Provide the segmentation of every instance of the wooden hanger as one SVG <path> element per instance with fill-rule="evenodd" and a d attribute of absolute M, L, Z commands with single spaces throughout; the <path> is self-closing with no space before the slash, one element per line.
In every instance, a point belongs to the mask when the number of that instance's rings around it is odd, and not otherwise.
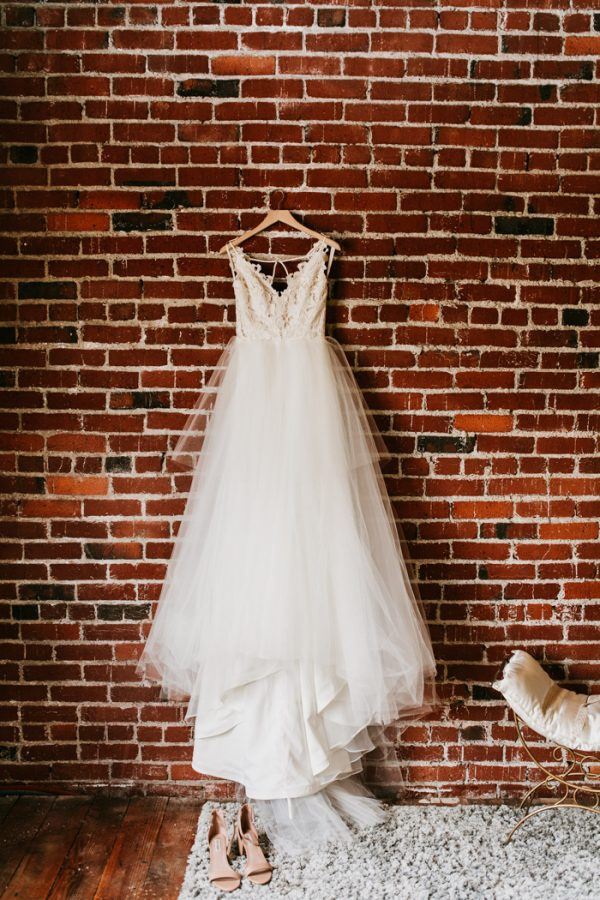
<path fill-rule="evenodd" d="M 341 250 L 340 244 L 333 239 L 306 226 L 296 219 L 289 210 L 281 209 L 279 205 L 275 206 L 271 203 L 271 207 L 263 219 L 255 227 L 226 243 L 220 248 L 219 253 L 225 253 L 229 247 L 237 246 L 257 234 L 268 229 L 271 225 L 279 223 L 283 224 L 310 237 L 322 240 L 333 249 Z M 285 193 L 281 190 L 276 190 L 273 195 L 281 193 L 281 204 L 285 200 Z"/>

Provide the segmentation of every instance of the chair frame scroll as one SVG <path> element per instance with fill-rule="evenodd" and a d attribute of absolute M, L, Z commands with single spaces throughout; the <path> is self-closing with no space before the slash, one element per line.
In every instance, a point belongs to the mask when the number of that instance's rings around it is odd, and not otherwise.
<path fill-rule="evenodd" d="M 553 757 L 559 768 L 553 771 L 537 760 L 523 733 L 523 722 L 513 710 L 513 715 L 519 741 L 528 756 L 545 777 L 526 793 L 518 807 L 526 812 L 509 833 L 506 839 L 507 844 L 514 834 L 523 824 L 534 816 L 550 809 L 569 807 L 600 814 L 600 752 L 589 752 L 576 750 L 557 743 L 553 750 Z M 545 787 L 559 792 L 559 797 L 551 802 L 543 803 L 530 809 L 536 794 Z"/>

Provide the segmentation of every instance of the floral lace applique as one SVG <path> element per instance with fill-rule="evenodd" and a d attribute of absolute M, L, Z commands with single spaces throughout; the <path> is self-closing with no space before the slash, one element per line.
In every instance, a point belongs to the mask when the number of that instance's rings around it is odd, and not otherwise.
<path fill-rule="evenodd" d="M 269 276 L 238 247 L 229 248 L 228 252 L 232 267 L 236 300 L 237 324 L 236 331 L 238 336 L 257 339 L 293 337 L 315 337 L 324 335 L 325 314 L 328 286 L 326 270 L 327 261 L 326 242 L 320 239 L 311 248 L 295 271 L 288 276 L 285 289 L 280 292 L 273 287 L 273 276 Z"/>

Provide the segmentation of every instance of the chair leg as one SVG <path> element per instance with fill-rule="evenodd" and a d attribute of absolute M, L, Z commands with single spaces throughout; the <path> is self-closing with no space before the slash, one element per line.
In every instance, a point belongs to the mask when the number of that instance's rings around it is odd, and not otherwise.
<path fill-rule="evenodd" d="M 595 813 L 600 815 L 600 809 L 584 806 L 576 802 L 565 802 L 563 797 L 560 800 L 554 803 L 535 807 L 535 808 L 522 817 L 509 833 L 505 839 L 504 844 L 507 845 L 511 840 L 515 832 L 528 820 L 539 813 L 558 808 L 572 808 Z"/>
<path fill-rule="evenodd" d="M 597 756 L 583 754 L 558 744 L 553 753 L 558 764 L 562 755 L 562 770 L 553 772 L 536 759 L 524 736 L 519 717 L 513 712 L 518 738 L 529 758 L 546 777 L 527 791 L 519 806 L 525 813 L 505 838 L 504 844 L 508 844 L 517 830 L 528 820 L 539 813 L 553 809 L 567 807 L 600 814 L 600 786 L 597 775 L 590 776 L 588 767 L 590 762 L 597 762 Z M 557 800 L 531 809 L 531 803 L 536 793 L 545 786 L 563 792 Z M 584 802 L 585 797 L 589 802 Z"/>
<path fill-rule="evenodd" d="M 552 783 L 553 779 L 549 776 L 542 781 L 536 784 L 526 793 L 518 807 L 520 809 L 524 809 L 529 811 L 533 797 L 538 790 L 547 785 Z"/>

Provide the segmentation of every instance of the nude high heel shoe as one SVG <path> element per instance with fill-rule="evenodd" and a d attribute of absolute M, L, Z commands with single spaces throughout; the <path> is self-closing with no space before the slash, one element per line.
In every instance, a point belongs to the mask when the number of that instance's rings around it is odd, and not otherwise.
<path fill-rule="evenodd" d="M 255 827 L 252 807 L 248 804 L 243 804 L 239 811 L 236 823 L 236 837 L 239 854 L 246 854 L 246 865 L 243 873 L 253 884 L 265 885 L 271 880 L 273 868 L 266 859 L 259 845 L 258 835 Z"/>
<path fill-rule="evenodd" d="M 226 826 L 222 810 L 217 809 L 212 812 L 211 822 L 208 833 L 209 855 L 209 865 L 208 874 L 209 882 L 216 888 L 225 892 L 232 892 L 241 885 L 241 875 L 230 866 L 229 861 L 233 839 L 228 843 Z"/>

